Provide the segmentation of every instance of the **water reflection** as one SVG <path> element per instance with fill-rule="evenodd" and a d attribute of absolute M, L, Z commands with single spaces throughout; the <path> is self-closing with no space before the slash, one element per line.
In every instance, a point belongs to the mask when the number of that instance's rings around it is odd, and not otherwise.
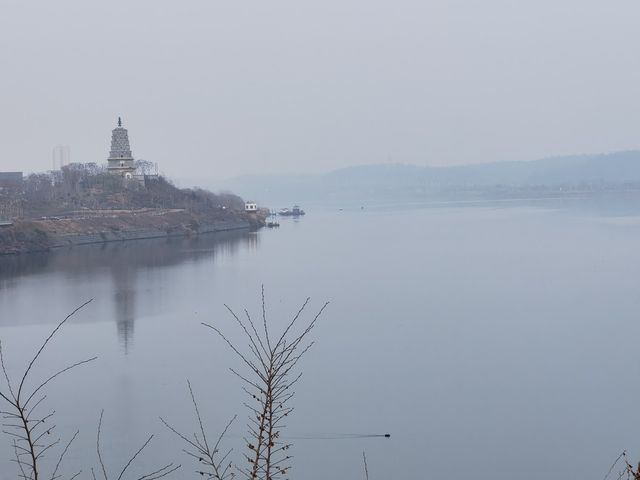
<path fill-rule="evenodd" d="M 238 361 L 220 339 L 202 333 L 201 320 L 215 322 L 233 334 L 243 335 L 223 309 L 223 303 L 260 315 L 259 285 L 266 282 L 269 318 L 281 325 L 310 293 L 314 301 L 331 300 L 333 304 L 313 335 L 317 342 L 304 361 L 304 380 L 296 387 L 296 414 L 292 419 L 290 434 L 392 430 L 390 441 L 295 441 L 296 477 L 312 480 L 331 478 L 325 458 L 332 458 L 331 468 L 345 478 L 357 478 L 363 449 L 379 478 L 437 478 L 450 476 L 454 464 L 460 476 L 510 480 L 516 470 L 521 480 L 583 478 L 607 469 L 620 450 L 638 444 L 632 425 L 640 421 L 636 402 L 640 386 L 634 381 L 639 357 L 628 341 L 639 336 L 637 280 L 640 276 L 640 217 L 619 217 L 621 209 L 604 207 L 602 215 L 523 208 L 375 209 L 358 205 L 351 211 L 312 212 L 297 224 L 283 220 L 279 229 L 235 236 L 108 245 L 0 261 L 0 332 L 13 357 L 27 364 L 32 351 L 31 334 L 43 339 L 51 327 L 31 329 L 28 322 L 53 322 L 83 299 L 96 297 L 94 304 L 55 342 L 49 354 L 56 364 L 85 357 L 76 348 L 101 358 L 95 365 L 52 383 L 52 397 L 64 399 L 57 423 L 80 428 L 85 439 L 94 432 L 100 408 L 107 408 L 107 425 L 114 426 L 114 459 L 130 454 L 143 432 L 158 432 L 157 415 L 166 415 L 188 428 L 194 422 L 184 390 L 184 378 L 192 378 L 210 428 L 224 427 L 229 415 L 242 414 L 240 385 L 226 369 Z M 180 459 L 173 436 L 157 435 L 153 449 L 160 461 Z M 95 460 L 95 443 L 78 442 L 78 458 Z M 229 438 L 229 448 L 242 449 L 241 435 Z"/>
<path fill-rule="evenodd" d="M 129 353 L 129 347 L 133 337 L 135 320 L 135 306 L 136 298 L 135 277 L 135 272 L 126 264 L 116 262 L 111 270 L 112 274 L 113 288 L 113 298 L 118 337 L 124 349 L 125 353 Z"/>
<path fill-rule="evenodd" d="M 205 235 L 192 238 L 175 238 L 144 240 L 129 242 L 117 242 L 94 245 L 79 246 L 67 249 L 57 249 L 47 253 L 35 253 L 26 255 L 0 256 L 0 282 L 4 282 L 22 276 L 41 273 L 45 271 L 64 273 L 73 275 L 91 273 L 106 268 L 111 268 L 115 265 L 124 265 L 135 269 L 142 268 L 170 266 L 189 260 L 195 260 L 216 255 L 234 255 L 239 248 L 257 249 L 258 237 L 254 232 L 241 231 L 237 232 L 224 232 L 213 235 Z M 1 289 L 6 284 L 0 283 Z"/>
<path fill-rule="evenodd" d="M 254 232 L 238 231 L 188 238 L 172 238 L 82 246 L 45 253 L 0 257 L 0 301 L 4 295 L 8 299 L 14 291 L 32 290 L 33 299 L 37 297 L 43 304 L 56 305 L 64 300 L 47 281 L 48 277 L 63 278 L 74 286 L 79 298 L 93 297 L 104 298 L 104 291 L 111 291 L 111 312 L 93 319 L 114 318 L 117 326 L 117 335 L 126 354 L 133 341 L 135 322 L 136 318 L 157 313 L 162 304 L 162 292 L 156 292 L 149 298 L 148 284 L 158 277 L 157 273 L 149 274 L 151 270 L 164 269 L 186 262 L 211 262 L 236 255 L 241 248 L 252 252 L 258 248 L 258 235 Z M 2 325 L 14 325 L 24 323 L 10 315 L 0 315 Z M 30 315 L 26 321 L 40 323 L 55 320 L 46 315 Z M 144 300 L 138 305 L 139 290 L 145 290 Z M 31 280 L 33 285 L 27 286 Z"/>

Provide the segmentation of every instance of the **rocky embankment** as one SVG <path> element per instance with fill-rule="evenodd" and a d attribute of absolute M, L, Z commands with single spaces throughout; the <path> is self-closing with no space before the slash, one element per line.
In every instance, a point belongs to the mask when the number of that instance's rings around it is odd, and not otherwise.
<path fill-rule="evenodd" d="M 0 227 L 0 255 L 15 254 L 43 251 L 67 246 L 133 240 L 179 236 L 189 236 L 240 229 L 258 228 L 264 225 L 266 216 L 262 211 L 255 214 L 215 210 L 209 213 L 195 213 L 180 209 L 141 209 L 137 210 L 114 210 L 73 212 L 65 216 L 41 218 L 36 220 L 17 220 L 10 226 Z"/>

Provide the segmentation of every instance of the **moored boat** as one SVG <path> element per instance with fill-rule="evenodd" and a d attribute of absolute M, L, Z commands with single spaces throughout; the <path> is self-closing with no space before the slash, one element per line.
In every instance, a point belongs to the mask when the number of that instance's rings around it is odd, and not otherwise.
<path fill-rule="evenodd" d="M 284 208 L 279 211 L 279 215 L 286 216 L 298 216 L 305 215 L 305 212 L 297 205 L 293 205 L 292 209 Z"/>
<path fill-rule="evenodd" d="M 269 228 L 276 228 L 280 226 L 279 222 L 277 221 L 277 217 L 275 211 L 271 211 L 267 221 L 265 225 Z"/>

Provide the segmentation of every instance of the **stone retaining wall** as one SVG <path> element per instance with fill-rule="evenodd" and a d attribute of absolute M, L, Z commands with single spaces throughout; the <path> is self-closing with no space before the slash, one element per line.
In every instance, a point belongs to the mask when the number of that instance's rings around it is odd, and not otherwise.
<path fill-rule="evenodd" d="M 150 228 L 105 231 L 94 233 L 64 235 L 51 237 L 50 248 L 57 248 L 78 245 L 137 240 L 205 234 L 226 231 L 251 228 L 249 222 L 244 220 L 228 220 L 206 225 L 201 225 L 194 229 L 183 226 L 178 226 L 166 229 Z"/>

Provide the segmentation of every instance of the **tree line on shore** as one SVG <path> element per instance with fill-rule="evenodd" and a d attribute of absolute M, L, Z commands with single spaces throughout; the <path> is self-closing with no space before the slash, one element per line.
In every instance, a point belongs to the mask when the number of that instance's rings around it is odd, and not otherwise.
<path fill-rule="evenodd" d="M 136 166 L 141 174 L 134 180 L 127 180 L 120 176 L 109 173 L 104 166 L 93 163 L 74 163 L 63 167 L 57 171 L 33 173 L 25 177 L 23 184 L 19 187 L 0 189 L 0 209 L 6 218 L 31 218 L 63 214 L 70 211 L 83 210 L 155 208 L 185 209 L 196 212 L 202 212 L 214 209 L 225 209 L 233 211 L 243 211 L 244 201 L 236 195 L 229 193 L 215 193 L 199 188 L 178 188 L 166 176 L 151 174 L 151 163 L 140 159 Z"/>

